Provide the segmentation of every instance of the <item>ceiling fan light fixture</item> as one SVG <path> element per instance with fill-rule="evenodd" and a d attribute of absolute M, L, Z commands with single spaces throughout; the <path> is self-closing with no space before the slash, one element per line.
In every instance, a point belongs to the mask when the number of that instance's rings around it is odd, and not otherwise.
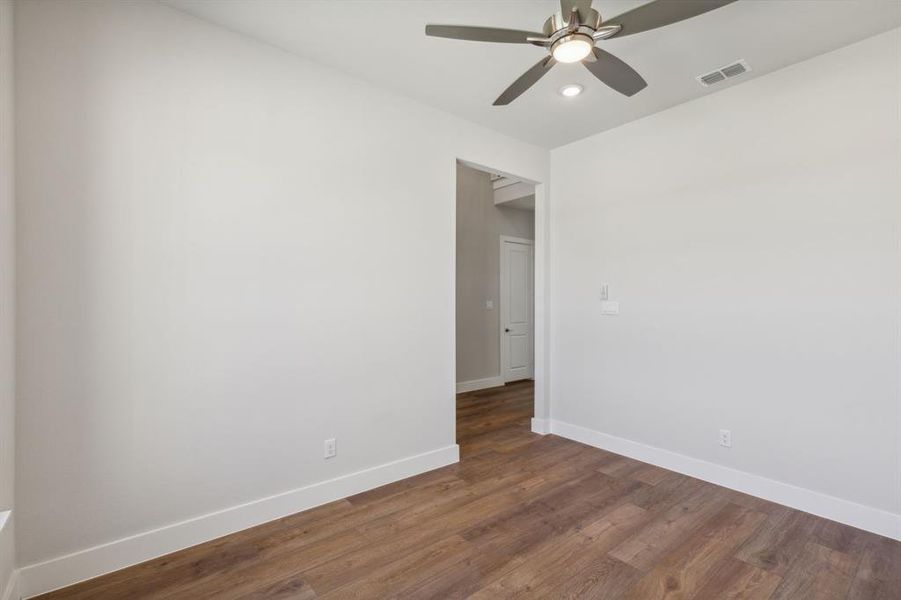
<path fill-rule="evenodd" d="M 579 84 L 568 84 L 560 88 L 559 92 L 562 96 L 567 97 L 574 97 L 582 93 L 584 88 Z"/>
<path fill-rule="evenodd" d="M 563 37 L 552 46 L 551 52 L 555 60 L 562 63 L 573 63 L 581 61 L 591 53 L 593 48 L 593 40 L 590 36 L 583 34 L 577 33 L 569 35 Z"/>
<path fill-rule="evenodd" d="M 647 87 L 647 82 L 629 65 L 609 52 L 595 46 L 595 42 L 615 36 L 627 36 L 663 27 L 695 17 L 737 1 L 733 0 L 651 0 L 610 19 L 604 20 L 599 12 L 591 7 L 593 0 L 559 0 L 559 9 L 544 21 L 541 32 L 480 26 L 427 24 L 425 28 L 426 36 L 472 41 L 534 45 L 549 51 L 551 56 L 544 56 L 509 85 L 494 102 L 492 106 L 506 106 L 532 87 L 558 63 L 580 63 L 597 79 L 618 93 L 630 97 Z M 569 96 L 561 89 L 561 95 Z"/>

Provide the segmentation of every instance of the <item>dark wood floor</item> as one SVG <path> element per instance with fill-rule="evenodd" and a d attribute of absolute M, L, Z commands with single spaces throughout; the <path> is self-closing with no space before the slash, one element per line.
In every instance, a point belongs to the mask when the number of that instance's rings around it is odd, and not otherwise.
<path fill-rule="evenodd" d="M 532 406 L 532 384 L 525 382 L 458 396 L 458 434 L 463 461 L 447 467 L 263 525 L 50 594 L 43 598 L 160 598 L 175 599 L 296 598 L 574 598 L 819 599 L 901 599 L 901 544 L 884 538 L 554 436 L 539 436 L 528 432 Z"/>

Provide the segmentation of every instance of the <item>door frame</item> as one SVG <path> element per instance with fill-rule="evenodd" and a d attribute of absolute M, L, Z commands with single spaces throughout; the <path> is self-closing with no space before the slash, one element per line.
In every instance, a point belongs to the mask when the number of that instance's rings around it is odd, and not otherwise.
<path fill-rule="evenodd" d="M 531 366 L 530 370 L 533 378 L 535 373 L 535 247 L 534 240 L 515 236 L 499 235 L 499 295 L 498 299 L 499 317 L 499 354 L 500 378 L 506 383 L 505 361 L 508 353 L 508 346 L 505 342 L 505 318 L 508 308 L 505 301 L 507 294 L 507 272 L 509 267 L 504 250 L 506 243 L 513 243 L 531 246 L 531 270 L 529 274 L 531 279 L 530 317 L 530 344 Z"/>
<path fill-rule="evenodd" d="M 551 375 L 550 352 L 551 342 L 550 303 L 551 299 L 550 286 L 551 253 L 550 232 L 550 186 L 541 178 L 546 178 L 547 173 L 538 168 L 540 174 L 529 177 L 510 169 L 500 168 L 496 165 L 492 166 L 488 157 L 483 160 L 475 160 L 459 155 L 448 166 L 454 170 L 448 170 L 448 186 L 450 202 L 450 227 L 448 232 L 452 239 L 451 270 L 455 273 L 456 239 L 456 169 L 459 162 L 474 168 L 504 175 L 535 185 L 535 205 L 533 259 L 533 288 L 534 292 L 533 315 L 533 353 L 534 409 L 531 427 L 533 432 L 541 434 L 550 433 Z M 449 373 L 449 416 L 456 429 L 455 336 L 451 336 L 453 341 L 450 354 L 451 366 Z"/>

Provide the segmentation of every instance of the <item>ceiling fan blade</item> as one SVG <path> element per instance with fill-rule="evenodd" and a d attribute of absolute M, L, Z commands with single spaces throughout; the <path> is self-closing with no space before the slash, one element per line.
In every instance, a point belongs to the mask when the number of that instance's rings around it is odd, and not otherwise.
<path fill-rule="evenodd" d="M 604 25 L 619 25 L 623 28 L 616 37 L 638 33 L 661 27 L 693 17 L 721 7 L 731 3 L 737 0 L 655 0 L 620 15 L 604 21 Z"/>
<path fill-rule="evenodd" d="M 493 105 L 498 106 L 507 105 L 514 100 L 533 85 L 551 69 L 556 63 L 555 59 L 551 56 L 547 56 L 537 63 L 522 75 L 515 81 L 494 101 Z"/>
<path fill-rule="evenodd" d="M 583 22 L 588 19 L 588 11 L 591 6 L 591 0 L 560 0 L 561 12 L 564 19 L 568 20 L 572 12 L 573 8 L 577 9 L 580 17 Z"/>
<path fill-rule="evenodd" d="M 529 43 L 526 38 L 533 37 L 545 37 L 542 33 L 531 32 L 527 31 L 484 27 L 447 25 L 426 25 L 425 33 L 429 36 L 456 39 L 461 40 L 506 43 Z"/>
<path fill-rule="evenodd" d="M 601 81 L 616 91 L 627 96 L 632 96 L 646 87 L 647 83 L 632 67 L 610 53 L 595 47 L 593 51 L 596 60 L 592 62 L 583 62 L 584 66 L 596 77 Z"/>

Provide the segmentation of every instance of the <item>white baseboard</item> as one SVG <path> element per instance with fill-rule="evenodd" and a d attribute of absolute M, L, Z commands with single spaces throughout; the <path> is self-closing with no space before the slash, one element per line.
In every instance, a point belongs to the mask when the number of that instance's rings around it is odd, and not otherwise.
<path fill-rule="evenodd" d="M 531 418 L 531 432 L 543 435 L 550 433 L 550 424 L 548 419 Z"/>
<path fill-rule="evenodd" d="M 638 460 L 806 512 L 901 541 L 901 515 L 853 502 L 706 461 L 556 420 L 550 420 L 550 432 L 557 435 Z"/>
<path fill-rule="evenodd" d="M 505 382 L 502 376 L 497 376 L 488 378 L 461 382 L 457 382 L 456 387 L 456 392 L 458 393 L 470 392 L 495 387 L 499 387 L 505 385 Z"/>
<path fill-rule="evenodd" d="M 41 594 L 248 528 L 418 474 L 458 462 L 460 448 L 455 444 L 425 453 L 222 510 L 24 567 L 19 570 L 19 593 L 25 598 Z"/>
<path fill-rule="evenodd" d="M 18 570 L 13 570 L 8 581 L 2 596 L 2 600 L 19 600 L 20 596 L 18 589 Z"/>

